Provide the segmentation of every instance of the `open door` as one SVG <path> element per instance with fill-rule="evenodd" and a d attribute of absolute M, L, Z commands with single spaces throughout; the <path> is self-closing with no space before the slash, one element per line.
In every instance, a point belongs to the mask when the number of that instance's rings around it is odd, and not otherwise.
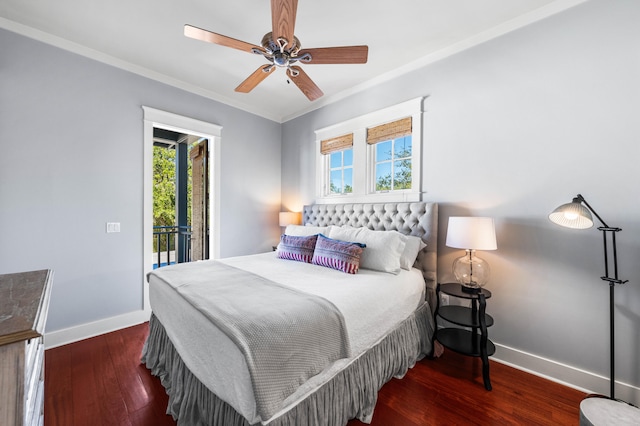
<path fill-rule="evenodd" d="M 190 150 L 189 155 L 191 161 L 192 183 L 192 203 L 191 226 L 191 261 L 209 259 L 209 167 L 208 140 L 205 139 L 192 146 Z"/>

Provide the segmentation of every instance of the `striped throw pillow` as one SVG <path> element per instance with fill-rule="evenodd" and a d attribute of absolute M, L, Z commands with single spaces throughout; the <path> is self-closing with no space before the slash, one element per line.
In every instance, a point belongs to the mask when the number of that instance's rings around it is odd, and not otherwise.
<path fill-rule="evenodd" d="M 317 235 L 307 236 L 292 236 L 283 234 L 277 249 L 277 257 L 282 259 L 293 260 L 302 262 L 311 263 L 316 245 Z"/>
<path fill-rule="evenodd" d="M 360 263 L 360 258 L 363 252 L 364 244 L 341 241 L 328 238 L 319 233 L 311 263 L 318 265 L 327 267 L 347 273 L 354 274 L 358 272 Z"/>

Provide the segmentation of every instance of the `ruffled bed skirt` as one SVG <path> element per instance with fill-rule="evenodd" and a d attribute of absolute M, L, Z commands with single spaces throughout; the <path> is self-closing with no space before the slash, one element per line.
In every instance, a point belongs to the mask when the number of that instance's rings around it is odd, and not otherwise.
<path fill-rule="evenodd" d="M 432 351 L 433 320 L 429 307 L 426 303 L 373 347 L 361 355 L 319 388 L 289 410 L 269 422 L 272 426 L 344 425 L 353 417 L 370 424 L 377 399 L 378 390 L 393 377 L 401 377 L 420 359 Z M 142 352 L 142 360 L 155 376 L 159 377 L 169 396 L 167 411 L 181 425 L 215 425 L 234 426 L 249 425 L 248 421 L 229 405 L 220 399 L 196 378 L 185 365 L 167 335 L 161 322 L 152 314 L 150 321 L 150 332 Z"/>

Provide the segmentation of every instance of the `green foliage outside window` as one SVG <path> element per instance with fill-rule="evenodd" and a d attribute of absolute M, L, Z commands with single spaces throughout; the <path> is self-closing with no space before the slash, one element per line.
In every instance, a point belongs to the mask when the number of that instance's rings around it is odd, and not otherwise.
<path fill-rule="evenodd" d="M 375 147 L 375 165 L 376 187 L 376 191 L 389 191 L 396 190 L 411 189 L 412 175 L 412 139 L 411 135 L 401 137 L 377 143 Z"/>
<path fill-rule="evenodd" d="M 396 162 L 394 181 L 394 189 L 400 190 L 403 189 L 411 189 L 412 179 L 412 163 L 410 159 L 403 159 L 403 160 Z"/>
<path fill-rule="evenodd" d="M 347 193 L 352 193 L 353 189 L 351 185 L 346 184 L 344 187 L 344 191 L 342 191 L 335 185 L 333 181 L 330 184 L 330 191 L 332 194 Z"/>

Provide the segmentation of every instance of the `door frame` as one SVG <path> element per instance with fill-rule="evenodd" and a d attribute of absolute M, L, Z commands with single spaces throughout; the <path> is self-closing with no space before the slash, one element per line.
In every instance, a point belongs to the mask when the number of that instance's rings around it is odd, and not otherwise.
<path fill-rule="evenodd" d="M 150 311 L 148 283 L 146 279 L 147 274 L 153 270 L 153 129 L 156 127 L 181 133 L 190 134 L 208 139 L 209 162 L 209 225 L 210 229 L 209 242 L 209 254 L 211 259 L 219 259 L 220 247 L 219 231 L 220 227 L 220 166 L 221 138 L 222 126 L 198 120 L 142 105 L 144 119 L 143 166 L 143 294 L 143 307 L 144 311 Z"/>

